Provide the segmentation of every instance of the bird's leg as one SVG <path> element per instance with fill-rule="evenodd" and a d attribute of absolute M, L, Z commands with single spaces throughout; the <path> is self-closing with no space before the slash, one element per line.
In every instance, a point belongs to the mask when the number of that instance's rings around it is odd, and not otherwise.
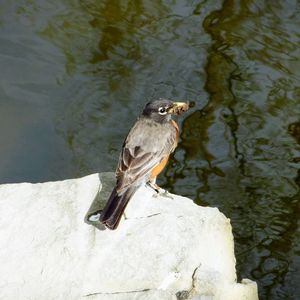
<path fill-rule="evenodd" d="M 159 194 L 160 192 L 160 190 L 162 190 L 156 183 L 156 178 L 154 178 L 150 179 L 147 183 L 147 185 L 151 188 L 157 193 Z"/>
<path fill-rule="evenodd" d="M 147 185 L 153 189 L 157 194 L 153 196 L 155 197 L 159 196 L 158 195 L 172 199 L 174 198 L 169 194 L 169 192 L 168 191 L 160 187 L 156 184 L 156 176 L 155 178 L 151 178 L 147 183 Z"/>

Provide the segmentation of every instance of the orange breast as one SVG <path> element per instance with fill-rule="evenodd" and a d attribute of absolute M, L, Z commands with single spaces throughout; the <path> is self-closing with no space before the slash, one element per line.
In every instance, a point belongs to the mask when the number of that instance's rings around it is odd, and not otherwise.
<path fill-rule="evenodd" d="M 168 161 L 169 157 L 169 155 L 165 157 L 151 172 L 150 178 L 154 178 L 158 176 L 158 174 L 160 174 L 166 165 Z"/>
<path fill-rule="evenodd" d="M 156 177 L 162 172 L 166 165 L 169 159 L 169 155 L 167 155 L 157 166 L 156 165 L 152 171 L 151 170 L 150 178 L 154 178 Z M 179 134 L 179 128 L 177 124 L 174 120 L 171 120 L 170 122 L 172 126 L 176 129 L 176 143 L 175 148 L 177 145 Z"/>

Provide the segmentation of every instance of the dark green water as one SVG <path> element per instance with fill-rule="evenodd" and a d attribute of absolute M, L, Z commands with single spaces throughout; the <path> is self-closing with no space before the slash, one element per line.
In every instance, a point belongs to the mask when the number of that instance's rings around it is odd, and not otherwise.
<path fill-rule="evenodd" d="M 114 170 L 122 141 L 146 101 L 156 97 L 193 100 L 197 106 L 180 121 L 182 128 L 181 141 L 172 161 L 160 179 L 160 183 L 171 191 L 192 198 L 197 204 L 216 206 L 230 218 L 233 226 L 239 277 L 257 280 L 261 299 L 300 299 L 300 205 L 300 192 L 300 5 L 299 1 L 183 1 L 51 0 L 2 1 L 0 7 L 0 134 L 1 138 L 0 157 L 0 183 L 28 181 L 37 182 L 83 176 L 94 172 Z"/>

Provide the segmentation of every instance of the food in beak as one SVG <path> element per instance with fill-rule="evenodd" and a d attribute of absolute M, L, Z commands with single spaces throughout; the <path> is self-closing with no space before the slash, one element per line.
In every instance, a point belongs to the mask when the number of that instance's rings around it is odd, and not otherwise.
<path fill-rule="evenodd" d="M 189 109 L 189 102 L 174 102 L 172 106 L 172 107 L 169 108 L 168 113 L 170 113 L 174 114 L 179 115 L 185 112 Z"/>

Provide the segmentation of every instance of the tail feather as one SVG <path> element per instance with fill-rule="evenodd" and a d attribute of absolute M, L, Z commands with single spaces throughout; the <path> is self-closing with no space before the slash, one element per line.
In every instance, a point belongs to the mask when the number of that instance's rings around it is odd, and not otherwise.
<path fill-rule="evenodd" d="M 120 195 L 117 194 L 116 188 L 114 188 L 106 205 L 101 213 L 100 220 L 106 227 L 113 230 L 117 228 L 120 221 L 123 213 L 130 199 L 133 195 L 137 189 L 137 187 L 128 187 L 126 191 Z"/>

